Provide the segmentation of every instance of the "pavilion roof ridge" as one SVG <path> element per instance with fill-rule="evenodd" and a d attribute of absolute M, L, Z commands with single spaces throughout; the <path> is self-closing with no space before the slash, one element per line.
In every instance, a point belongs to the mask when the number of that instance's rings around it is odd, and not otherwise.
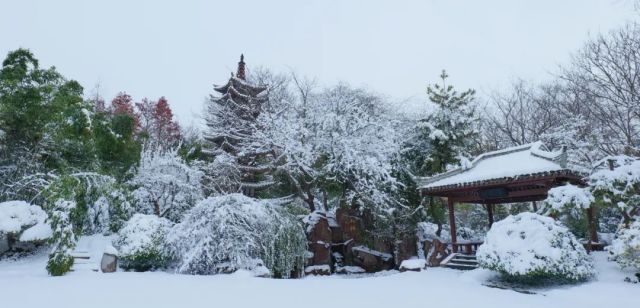
<path fill-rule="evenodd" d="M 454 177 L 458 178 L 460 174 L 472 172 L 479 164 L 486 160 L 493 159 L 502 156 L 507 157 L 518 152 L 528 152 L 530 156 L 541 159 L 555 165 L 548 170 L 535 170 L 535 172 L 528 171 L 520 173 L 515 169 L 513 174 L 500 176 L 501 177 L 511 177 L 526 176 L 532 174 L 539 174 L 545 171 L 558 170 L 563 170 L 572 171 L 567 166 L 567 158 L 566 147 L 559 151 L 549 151 L 541 140 L 531 143 L 510 147 L 503 149 L 487 152 L 479 155 L 466 166 L 460 166 L 443 173 L 438 174 L 430 177 L 416 177 L 417 187 L 424 188 L 431 186 L 441 186 L 439 185 L 429 185 L 445 179 Z M 466 182 L 479 182 L 495 178 L 488 174 L 486 178 L 476 179 L 468 181 L 462 181 L 457 184 L 463 184 Z M 443 186 L 452 186 L 451 182 Z"/>

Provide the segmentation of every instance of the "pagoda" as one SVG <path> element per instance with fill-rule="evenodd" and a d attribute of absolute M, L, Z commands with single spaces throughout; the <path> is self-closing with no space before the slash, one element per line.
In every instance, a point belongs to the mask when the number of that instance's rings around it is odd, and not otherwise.
<path fill-rule="evenodd" d="M 231 76 L 225 85 L 214 86 L 216 94 L 211 95 L 207 123 L 209 130 L 204 137 L 211 147 L 204 152 L 214 156 L 226 153 L 234 159 L 234 163 L 239 173 L 239 184 L 237 188 L 246 195 L 254 197 L 258 192 L 271 186 L 273 182 L 269 174 L 272 157 L 271 151 L 255 138 L 255 131 L 260 127 L 257 119 L 261 112 L 263 104 L 268 101 L 268 87 L 250 84 L 246 79 L 246 66 L 243 55 L 241 55 L 236 74 Z"/>

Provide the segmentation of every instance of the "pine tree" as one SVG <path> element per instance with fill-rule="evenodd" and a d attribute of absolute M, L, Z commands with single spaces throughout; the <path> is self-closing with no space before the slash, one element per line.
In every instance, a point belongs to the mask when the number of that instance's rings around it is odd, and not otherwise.
<path fill-rule="evenodd" d="M 444 69 L 440 76 L 442 84 L 428 85 L 427 90 L 429 101 L 435 105 L 435 110 L 417 123 L 405 144 L 402 153 L 402 158 L 408 166 L 406 171 L 417 176 L 430 176 L 447 171 L 448 167 L 460 164 L 468 157 L 473 138 L 478 134 L 475 127 L 476 117 L 473 103 L 475 91 L 471 89 L 461 93 L 457 92 L 452 85 L 446 85 L 448 76 Z M 438 234 L 441 230 L 441 226 L 445 221 L 445 209 L 439 200 L 429 199 L 428 215 L 439 225 Z"/>
<path fill-rule="evenodd" d="M 270 187 L 273 183 L 269 174 L 271 167 L 270 162 L 273 158 L 272 151 L 262 142 L 255 137 L 255 132 L 259 127 L 257 119 L 262 110 L 262 105 L 268 101 L 268 87 L 252 85 L 245 80 L 246 76 L 244 57 L 241 56 L 236 76 L 232 76 L 225 85 L 213 87 L 219 96 L 211 95 L 207 118 L 208 133 L 204 135 L 209 147 L 204 153 L 211 155 L 217 158 L 224 157 L 225 167 L 231 162 L 233 170 L 237 170 L 240 180 L 233 185 L 229 185 L 227 192 L 240 191 L 249 196 L 256 196 L 258 192 Z M 237 178 L 236 175 L 230 175 L 229 178 Z"/>

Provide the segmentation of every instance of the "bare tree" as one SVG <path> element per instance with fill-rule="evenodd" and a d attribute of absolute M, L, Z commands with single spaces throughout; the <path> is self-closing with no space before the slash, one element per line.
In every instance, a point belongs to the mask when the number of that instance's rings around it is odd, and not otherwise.
<path fill-rule="evenodd" d="M 599 35 L 590 41 L 577 53 L 573 57 L 572 64 L 563 70 L 562 77 L 574 91 L 581 93 L 581 98 L 586 98 L 585 105 L 589 110 L 589 116 L 596 120 L 602 129 L 602 133 L 606 136 L 600 146 L 601 150 L 609 154 L 617 154 L 621 153 L 639 155 L 640 149 L 640 28 L 638 24 L 633 23 L 606 35 Z"/>

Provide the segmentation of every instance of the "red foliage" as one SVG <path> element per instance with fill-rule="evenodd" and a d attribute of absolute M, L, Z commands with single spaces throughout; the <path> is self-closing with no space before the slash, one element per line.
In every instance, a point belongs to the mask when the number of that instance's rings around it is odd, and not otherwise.
<path fill-rule="evenodd" d="M 165 97 L 161 97 L 158 101 L 151 101 L 145 98 L 141 103 L 135 103 L 140 112 L 142 120 L 142 131 L 146 132 L 151 140 L 159 142 L 163 144 L 173 144 L 180 140 L 180 129 L 178 124 L 173 119 L 173 113 Z"/>
<path fill-rule="evenodd" d="M 114 115 L 129 115 L 135 119 L 136 126 L 137 130 L 140 126 L 140 114 L 135 111 L 132 98 L 130 95 L 121 92 L 113 99 L 109 108 L 109 112 Z"/>

